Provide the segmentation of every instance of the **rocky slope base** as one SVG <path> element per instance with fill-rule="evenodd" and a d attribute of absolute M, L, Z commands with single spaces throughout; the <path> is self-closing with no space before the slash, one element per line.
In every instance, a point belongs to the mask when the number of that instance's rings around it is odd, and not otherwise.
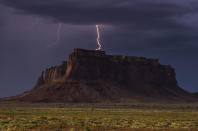
<path fill-rule="evenodd" d="M 175 77 L 175 71 L 171 66 L 167 65 L 161 65 L 157 59 L 149 59 L 142 57 L 129 56 L 115 55 L 106 55 L 104 51 L 98 51 L 78 49 L 74 49 L 73 53 L 69 57 L 68 61 L 64 61 L 61 65 L 57 66 L 44 70 L 39 78 L 35 87 L 31 90 L 20 95 L 3 99 L 9 101 L 37 102 L 53 102 L 76 103 L 97 103 L 114 102 L 118 103 L 123 102 L 192 102 L 198 100 L 195 96 L 185 91 L 177 85 L 177 81 Z"/>

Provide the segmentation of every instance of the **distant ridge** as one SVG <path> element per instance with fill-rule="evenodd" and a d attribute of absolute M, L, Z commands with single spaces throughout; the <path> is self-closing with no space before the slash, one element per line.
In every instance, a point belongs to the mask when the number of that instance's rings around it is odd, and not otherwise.
<path fill-rule="evenodd" d="M 104 51 L 100 51 L 79 49 L 75 49 L 70 55 L 68 61 L 64 61 L 61 65 L 49 68 L 43 71 L 38 79 L 36 86 L 33 89 L 18 96 L 1 99 L 1 101 L 11 101 L 34 102 L 46 102 L 81 103 L 101 103 L 110 102 L 114 103 L 129 102 L 175 102 L 192 102 L 197 101 L 197 97 L 187 92 L 178 86 L 177 81 L 175 77 L 175 71 L 171 66 L 167 65 L 161 65 L 157 59 L 149 59 L 142 57 L 129 56 L 115 55 L 107 55 Z"/>
<path fill-rule="evenodd" d="M 192 93 L 193 95 L 194 96 L 198 98 L 198 92 L 194 93 Z"/>

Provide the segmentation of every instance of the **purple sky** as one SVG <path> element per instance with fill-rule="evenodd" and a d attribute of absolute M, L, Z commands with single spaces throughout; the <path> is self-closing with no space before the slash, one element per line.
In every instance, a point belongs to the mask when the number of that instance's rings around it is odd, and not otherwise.
<path fill-rule="evenodd" d="M 68 57 L 68 54 L 72 52 L 73 48 L 95 49 L 97 47 L 96 40 L 96 31 L 95 24 L 101 24 L 100 30 L 101 32 L 101 41 L 103 45 L 102 49 L 108 53 L 159 58 L 162 64 L 171 64 L 175 69 L 179 86 L 191 92 L 198 91 L 197 85 L 198 71 L 198 9 L 198 0 L 108 0 L 102 0 L 98 1 L 94 0 L 22 0 L 0 0 L 0 89 L 0 97 L 15 95 L 31 89 L 35 85 L 36 81 L 42 70 L 48 67 L 59 64 Z M 60 41 L 57 43 L 57 30 L 60 22 L 62 26 L 60 33 Z"/>

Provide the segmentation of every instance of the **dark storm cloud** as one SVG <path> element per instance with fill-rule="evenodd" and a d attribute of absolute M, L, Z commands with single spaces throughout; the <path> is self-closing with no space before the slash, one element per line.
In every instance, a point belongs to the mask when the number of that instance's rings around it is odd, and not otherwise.
<path fill-rule="evenodd" d="M 3 19 L 4 13 L 2 9 L 2 6 L 0 4 L 0 17 L 1 15 L 0 20 L 0 28 L 2 26 L 4 22 Z"/>
<path fill-rule="evenodd" d="M 118 28 L 119 32 L 119 28 L 124 30 L 126 35 L 128 33 L 138 33 L 140 38 L 143 35 L 148 34 L 151 43 L 157 42 L 163 40 L 161 44 L 172 41 L 176 43 L 191 42 L 197 41 L 198 36 L 197 35 L 198 23 L 197 25 L 198 17 L 198 0 L 133 0 L 101 0 L 99 1 L 91 0 L 32 0 L 34 1 L 27 0 L 0 0 L 1 3 L 8 6 L 17 9 L 17 13 L 36 15 L 47 18 L 51 19 L 55 22 L 59 22 L 64 23 L 80 25 L 101 24 L 112 25 Z M 153 37 L 151 36 L 157 36 L 157 38 Z"/>
<path fill-rule="evenodd" d="M 20 10 L 27 14 L 32 14 L 51 18 L 56 21 L 65 23 L 78 24 L 108 24 L 129 25 L 134 27 L 132 28 L 150 28 L 154 29 L 159 28 L 179 28 L 185 25 L 178 22 L 180 20 L 176 18 L 184 17 L 185 15 L 197 13 L 197 4 L 196 0 L 156 0 L 158 1 L 150 0 L 111 0 L 105 1 L 107 0 L 101 0 L 98 2 L 94 0 L 36 0 L 32 1 L 28 0 L 0 0 L 1 3 Z"/>

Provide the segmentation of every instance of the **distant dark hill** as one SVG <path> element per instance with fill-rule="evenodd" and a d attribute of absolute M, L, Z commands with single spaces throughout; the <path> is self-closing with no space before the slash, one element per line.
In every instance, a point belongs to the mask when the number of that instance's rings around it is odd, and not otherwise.
<path fill-rule="evenodd" d="M 157 59 L 149 59 L 142 57 L 127 56 L 117 55 L 106 55 L 104 51 L 98 51 L 78 49 L 74 49 L 74 51 L 69 57 L 68 61 L 63 62 L 62 64 L 58 66 L 52 67 L 43 71 L 37 82 L 36 86 L 31 90 L 20 95 L 3 99 L 3 101 L 12 101 L 35 102 L 54 102 L 77 103 L 92 103 L 115 102 L 192 102 L 197 99 L 191 94 L 178 87 L 177 81 L 176 81 L 174 69 L 168 65 L 161 65 Z"/>
<path fill-rule="evenodd" d="M 193 92 L 193 96 L 197 97 L 198 99 L 198 92 L 194 93 Z"/>

